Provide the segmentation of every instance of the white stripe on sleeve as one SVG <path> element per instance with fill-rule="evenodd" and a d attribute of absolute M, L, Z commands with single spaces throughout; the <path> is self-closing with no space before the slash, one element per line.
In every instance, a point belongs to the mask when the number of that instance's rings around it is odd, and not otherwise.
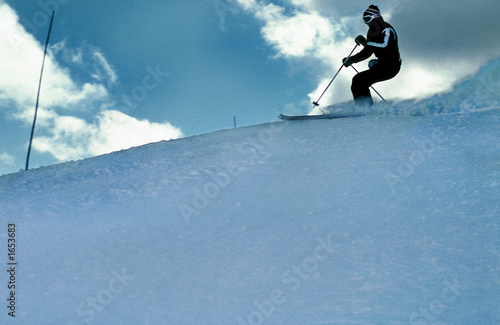
<path fill-rule="evenodd" d="M 384 43 L 367 42 L 367 45 L 375 47 L 383 48 L 387 47 L 390 37 L 390 32 L 392 31 L 394 34 L 395 36 L 395 31 L 391 28 L 385 28 L 382 33 L 385 33 Z"/>

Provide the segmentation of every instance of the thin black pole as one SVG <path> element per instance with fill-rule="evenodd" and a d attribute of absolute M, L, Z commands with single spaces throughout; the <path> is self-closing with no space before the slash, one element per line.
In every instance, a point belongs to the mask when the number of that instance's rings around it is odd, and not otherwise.
<path fill-rule="evenodd" d="M 329 83 L 326 88 L 320 96 L 317 101 L 313 101 L 313 108 L 317 106 L 319 106 L 319 102 L 330 86 L 340 72 L 341 70 L 344 66 L 343 62 L 342 64 L 334 76 Z M 359 45 L 356 45 L 352 50 L 347 58 L 350 58 L 357 47 Z"/>
<path fill-rule="evenodd" d="M 39 103 L 39 99 L 41 87 L 42 78 L 43 74 L 45 59 L 49 42 L 52 27 L 55 11 L 53 11 L 52 14 L 50 22 L 48 34 L 45 46 L 41 70 L 38 90 L 36 102 L 35 113 L 32 127 L 31 132 L 29 144 L 27 156 L 25 170 L 28 170 L 29 165 L 29 161 L 32 143 L 33 138 L 34 134 L 38 108 Z"/>

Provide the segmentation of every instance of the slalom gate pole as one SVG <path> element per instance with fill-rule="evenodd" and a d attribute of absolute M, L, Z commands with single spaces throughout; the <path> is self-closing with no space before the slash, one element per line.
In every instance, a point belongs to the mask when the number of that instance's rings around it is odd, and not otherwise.
<path fill-rule="evenodd" d="M 328 89 L 332 83 L 336 78 L 339 73 L 344 66 L 343 62 L 342 64 L 338 70 L 337 72 L 329 83 L 326 88 L 318 99 L 319 100 L 313 101 L 313 108 L 317 106 L 319 106 L 319 102 Z M 357 47 L 359 45 L 356 45 L 350 53 L 348 57 L 346 58 L 350 58 Z"/>
<path fill-rule="evenodd" d="M 31 132 L 28 150 L 25 169 L 27 172 L 29 165 L 29 161 L 32 143 L 33 138 L 34 134 L 38 108 L 41 86 L 45 60 L 47 52 L 47 49 L 50 37 L 53 22 L 55 11 L 53 11 L 52 14 L 50 22 L 48 34 L 45 46 L 44 54 L 43 57 L 41 70 L 38 90 L 35 109 L 35 113 L 32 127 Z"/>
<path fill-rule="evenodd" d="M 381 95 L 373 86 L 370 86 L 370 87 L 386 104 L 388 103 Z M 359 74 L 358 70 L 352 65 L 350 66 L 355 70 L 357 74 Z"/>

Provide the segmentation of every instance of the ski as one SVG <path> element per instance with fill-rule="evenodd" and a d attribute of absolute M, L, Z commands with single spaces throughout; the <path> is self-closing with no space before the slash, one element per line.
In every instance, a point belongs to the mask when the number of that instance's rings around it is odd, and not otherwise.
<path fill-rule="evenodd" d="M 304 115 L 292 116 L 281 114 L 279 116 L 280 119 L 285 120 L 297 120 L 316 119 L 326 119 L 333 118 L 326 114 L 316 115 Z"/>
<path fill-rule="evenodd" d="M 309 115 L 303 115 L 291 116 L 282 114 L 278 115 L 281 120 L 300 120 L 319 119 L 329 119 L 344 118 L 361 116 L 363 115 L 355 114 L 342 114 L 328 113 L 330 114 Z"/>

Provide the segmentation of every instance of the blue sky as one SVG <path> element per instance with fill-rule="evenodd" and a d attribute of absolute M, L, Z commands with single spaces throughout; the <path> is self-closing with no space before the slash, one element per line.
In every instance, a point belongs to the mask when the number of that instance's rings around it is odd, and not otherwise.
<path fill-rule="evenodd" d="M 46 38 L 50 11 L 56 12 L 42 88 L 39 114 L 30 164 L 30 168 L 88 157 L 164 139 L 184 137 L 232 127 L 234 115 L 240 127 L 274 121 L 278 112 L 307 113 L 311 108 L 311 100 L 316 99 L 340 65 L 340 61 L 354 46 L 353 37 L 367 32 L 359 16 L 371 2 L 362 1 L 300 0 L 265 1 L 247 0 L 166 0 L 122 1 L 34 0 L 12 1 L 0 0 L 0 23 L 4 32 L 0 39 L 0 118 L 0 174 L 15 172 L 24 167 L 34 109 L 44 43 Z M 417 99 L 450 89 L 452 85 L 475 72 L 490 60 L 500 56 L 497 28 L 499 5 L 498 0 L 485 0 L 474 4 L 463 1 L 434 1 L 386 0 L 377 2 L 383 15 L 398 31 L 404 67 L 397 79 L 378 85 L 377 89 L 389 100 Z M 346 70 L 341 73 L 323 100 L 324 105 L 344 102 L 351 99 L 349 88 L 354 71 Z M 358 69 L 365 69 L 364 63 L 358 63 Z"/>

